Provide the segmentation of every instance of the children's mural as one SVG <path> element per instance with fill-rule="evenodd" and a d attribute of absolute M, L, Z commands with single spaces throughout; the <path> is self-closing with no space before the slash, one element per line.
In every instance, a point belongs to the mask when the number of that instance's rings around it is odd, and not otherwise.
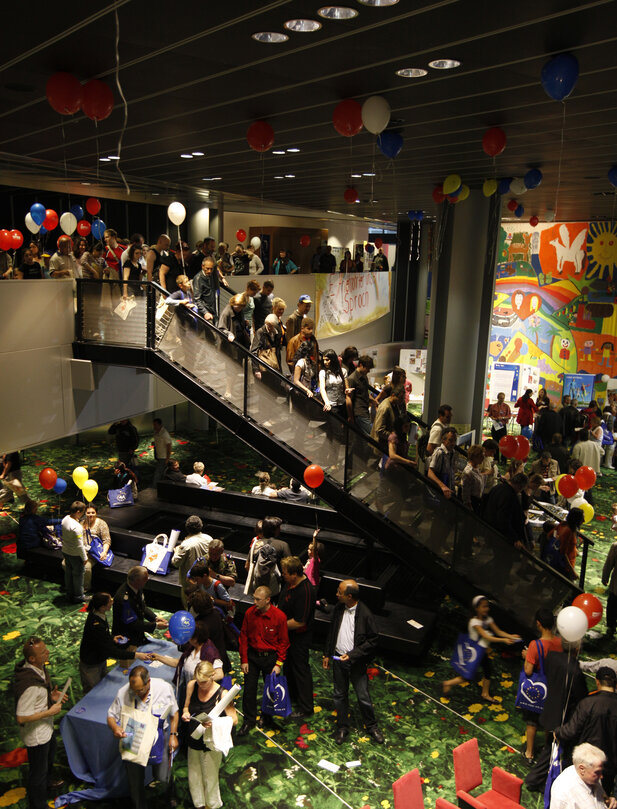
<path fill-rule="evenodd" d="M 577 383 L 588 395 L 593 391 L 594 377 L 598 381 L 604 376 L 617 377 L 615 350 L 617 343 L 617 222 L 543 224 L 533 229 L 521 224 L 501 225 L 497 275 L 492 321 L 489 366 L 489 380 L 494 363 L 513 363 L 538 368 L 540 383 L 556 399 L 568 393 L 564 388 L 573 384 L 569 375 L 577 375 Z"/>

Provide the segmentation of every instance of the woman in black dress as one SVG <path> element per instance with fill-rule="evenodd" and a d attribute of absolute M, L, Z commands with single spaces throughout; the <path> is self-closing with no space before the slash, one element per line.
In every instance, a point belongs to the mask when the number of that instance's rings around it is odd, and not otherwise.
<path fill-rule="evenodd" d="M 140 246 L 136 244 L 132 244 L 129 249 L 127 259 L 123 266 L 123 281 L 137 282 L 141 281 L 141 269 L 140 259 L 142 255 L 142 250 Z M 131 295 L 140 296 L 144 294 L 143 288 L 133 283 L 130 287 Z M 128 298 L 128 283 L 123 286 L 123 294 L 124 298 Z"/>

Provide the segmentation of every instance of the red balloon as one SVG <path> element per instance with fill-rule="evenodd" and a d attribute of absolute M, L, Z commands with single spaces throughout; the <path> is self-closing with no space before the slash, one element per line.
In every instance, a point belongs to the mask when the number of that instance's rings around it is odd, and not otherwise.
<path fill-rule="evenodd" d="M 533 227 L 537 226 L 539 222 L 539 218 L 535 215 L 532 215 L 529 220 L 529 224 Z"/>
<path fill-rule="evenodd" d="M 352 204 L 356 202 L 359 198 L 358 191 L 354 188 L 347 188 L 344 193 L 344 199 L 348 204 Z"/>
<path fill-rule="evenodd" d="M 325 475 L 322 468 L 318 465 L 312 464 L 305 469 L 304 474 L 304 482 L 311 488 L 317 488 L 323 483 Z"/>
<path fill-rule="evenodd" d="M 300 245 L 305 248 L 309 246 L 311 242 L 310 236 L 306 235 L 303 235 L 300 239 Z"/>
<path fill-rule="evenodd" d="M 559 479 L 558 488 L 560 494 L 567 499 L 572 497 L 579 491 L 579 484 L 573 475 L 568 474 Z"/>
<path fill-rule="evenodd" d="M 243 242 L 247 239 L 247 234 L 245 230 L 240 228 L 236 232 L 236 238 L 238 242 Z"/>
<path fill-rule="evenodd" d="M 12 242 L 10 232 L 3 228 L 0 232 L 0 249 L 6 251 L 12 248 Z"/>
<path fill-rule="evenodd" d="M 332 118 L 334 127 L 338 133 L 346 137 L 351 137 L 359 133 L 363 127 L 362 114 L 362 106 L 356 101 L 352 99 L 346 99 L 338 104 L 334 110 Z"/>
<path fill-rule="evenodd" d="M 441 185 L 434 187 L 432 194 L 433 201 L 437 204 L 443 203 L 446 198 L 443 192 Z"/>
<path fill-rule="evenodd" d="M 596 596 L 590 593 L 583 593 L 575 598 L 571 605 L 583 610 L 588 619 L 589 628 L 591 628 L 599 623 L 602 618 L 603 612 L 602 604 Z"/>
<path fill-rule="evenodd" d="M 498 127 L 492 127 L 485 132 L 482 141 L 482 147 L 486 154 L 492 157 L 494 157 L 502 153 L 506 146 L 507 139 L 504 131 Z"/>
<path fill-rule="evenodd" d="M 76 228 L 79 235 L 85 237 L 89 235 L 91 231 L 91 227 L 90 223 L 85 220 L 80 220 L 77 224 Z"/>
<path fill-rule="evenodd" d="M 49 103 L 55 111 L 62 115 L 70 115 L 76 113 L 81 106 L 83 90 L 79 80 L 71 74 L 64 72 L 57 72 L 48 79 L 46 86 L 46 95 Z"/>
<path fill-rule="evenodd" d="M 267 152 L 274 144 L 275 137 L 273 128 L 265 121 L 261 120 L 253 123 L 248 128 L 246 137 L 249 145 L 252 149 L 258 152 Z"/>
<path fill-rule="evenodd" d="M 10 231 L 11 245 L 12 249 L 16 250 L 22 246 L 23 242 L 23 235 L 19 230 L 15 229 Z"/>
<path fill-rule="evenodd" d="M 506 435 L 501 438 L 499 442 L 499 449 L 501 453 L 504 457 L 509 459 L 513 457 L 517 449 L 517 444 L 516 437 L 510 435 Z"/>
<path fill-rule="evenodd" d="M 49 468 L 44 468 L 39 475 L 39 480 L 40 484 L 44 489 L 49 490 L 53 489 L 54 485 L 55 485 L 58 478 L 57 473 L 53 469 Z"/>
<path fill-rule="evenodd" d="M 100 121 L 106 119 L 111 114 L 114 104 L 114 98 L 112 90 L 106 83 L 96 79 L 93 79 L 86 83 L 83 89 L 83 96 L 81 104 L 82 110 L 87 117 L 95 121 Z"/>
<path fill-rule="evenodd" d="M 515 459 L 522 461 L 526 460 L 529 455 L 530 449 L 530 444 L 528 439 L 524 436 L 519 435 L 516 438 L 517 447 L 514 456 Z"/>
<path fill-rule="evenodd" d="M 87 198 L 85 205 L 87 212 L 93 216 L 97 215 L 101 209 L 101 204 L 99 200 L 95 198 Z"/>
<path fill-rule="evenodd" d="M 49 232 L 54 230 L 58 225 L 59 218 L 57 213 L 52 209 L 47 209 L 45 219 L 43 223 L 43 227 Z"/>
<path fill-rule="evenodd" d="M 510 211 L 514 212 L 517 208 L 518 204 L 517 200 L 513 199 L 512 199 L 507 203 L 507 207 Z"/>
<path fill-rule="evenodd" d="M 578 468 L 575 473 L 574 478 L 579 488 L 585 490 L 592 488 L 596 481 L 596 474 L 592 467 L 587 466 L 583 466 Z"/>
<path fill-rule="evenodd" d="M 375 246 L 378 250 L 379 249 L 383 246 L 383 241 L 381 238 L 377 237 L 374 241 Z"/>

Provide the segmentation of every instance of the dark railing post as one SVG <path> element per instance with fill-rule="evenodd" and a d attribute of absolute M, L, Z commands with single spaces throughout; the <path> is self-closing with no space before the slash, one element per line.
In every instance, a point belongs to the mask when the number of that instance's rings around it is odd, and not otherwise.
<path fill-rule="evenodd" d="M 346 491 L 348 488 L 349 480 L 351 472 L 350 468 L 351 464 L 350 437 L 352 433 L 349 429 L 348 424 L 345 424 L 344 431 L 345 446 L 344 459 L 344 465 L 343 486 Z"/>
<path fill-rule="evenodd" d="M 79 342 L 83 340 L 83 321 L 84 317 L 83 302 L 84 286 L 81 279 L 76 279 L 76 295 L 77 299 L 76 304 L 75 327 L 76 338 Z"/>
<path fill-rule="evenodd" d="M 587 538 L 583 537 L 583 545 L 582 558 L 580 568 L 579 580 L 578 584 L 580 588 L 584 591 L 585 580 L 587 563 L 588 559 L 589 547 L 591 543 Z"/>
<path fill-rule="evenodd" d="M 243 370 L 244 374 L 243 387 L 243 415 L 246 417 L 248 414 L 248 375 L 249 371 L 248 366 L 248 357 L 246 354 L 243 359 Z"/>
<path fill-rule="evenodd" d="M 156 292 L 152 284 L 148 284 L 146 294 L 146 347 L 152 349 L 156 347 L 156 336 L 155 332 L 156 320 L 156 302 L 155 298 Z"/>

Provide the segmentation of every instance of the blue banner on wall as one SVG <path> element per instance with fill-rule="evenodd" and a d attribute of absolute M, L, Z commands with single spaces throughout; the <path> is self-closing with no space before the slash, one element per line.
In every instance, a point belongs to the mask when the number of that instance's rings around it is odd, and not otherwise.
<path fill-rule="evenodd" d="M 563 381 L 563 396 L 569 396 L 573 399 L 576 399 L 579 407 L 588 405 L 593 397 L 594 378 L 594 374 L 564 374 Z"/>

